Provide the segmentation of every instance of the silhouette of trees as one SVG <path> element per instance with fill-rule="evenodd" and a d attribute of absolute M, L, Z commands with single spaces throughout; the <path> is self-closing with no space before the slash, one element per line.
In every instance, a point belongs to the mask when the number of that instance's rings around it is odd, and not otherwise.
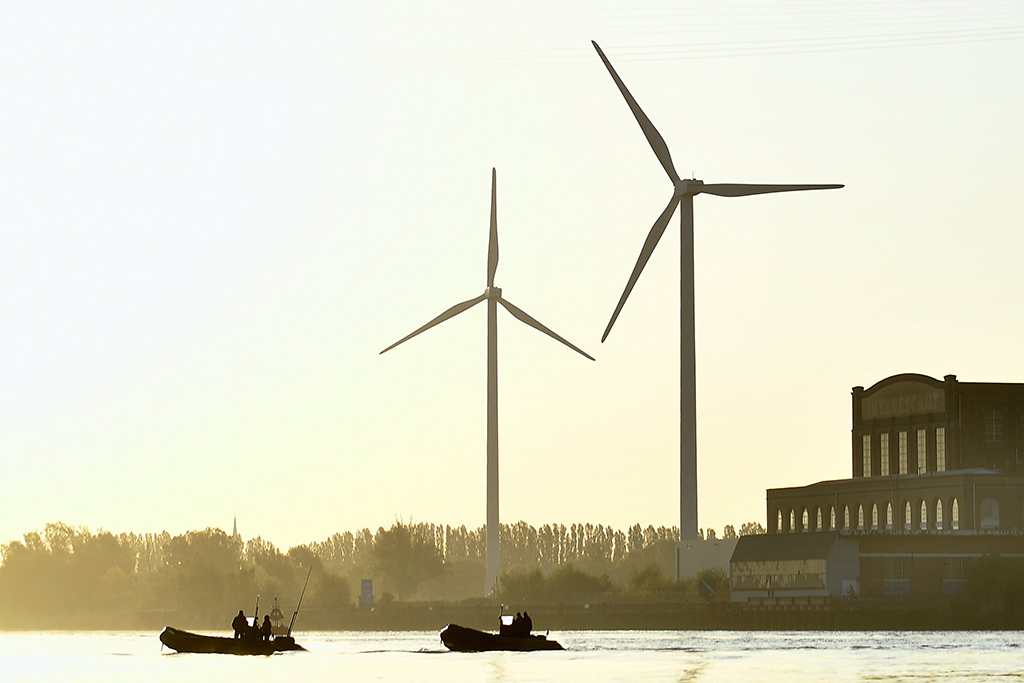
<path fill-rule="evenodd" d="M 419 528 L 396 522 L 389 530 L 379 529 L 375 537 L 373 547 L 374 567 L 389 583 L 394 589 L 398 599 L 408 598 L 423 581 L 437 576 L 443 572 L 443 562 L 441 554 L 435 544 L 435 538 L 420 526 Z"/>
<path fill-rule="evenodd" d="M 607 574 L 597 576 L 586 573 L 578 569 L 571 563 L 567 563 L 552 571 L 547 580 L 547 587 L 549 599 L 553 596 L 559 596 L 564 599 L 591 597 L 614 594 L 618 591 Z"/>
<path fill-rule="evenodd" d="M 760 523 L 753 521 L 742 524 L 740 529 L 739 536 L 758 535 L 762 535 L 766 534 L 766 530 Z"/>
<path fill-rule="evenodd" d="M 577 568 L 571 562 L 560 566 L 545 577 L 540 569 L 506 571 L 500 575 L 498 583 L 498 593 L 503 602 L 553 601 L 594 598 L 616 594 L 620 592 L 606 573 L 599 576 L 587 573 Z"/>
<path fill-rule="evenodd" d="M 134 573 L 134 559 L 108 531 L 93 535 L 86 529 L 55 523 L 46 525 L 43 535 L 33 531 L 24 535 L 24 542 L 15 541 L 2 546 L 3 564 L 0 568 L 0 595 L 12 610 L 43 615 L 71 614 L 98 609 L 98 601 L 111 594 L 122 597 L 134 594 L 134 586 L 129 576 Z"/>
<path fill-rule="evenodd" d="M 319 608 L 337 610 L 351 606 L 351 592 L 347 577 L 326 572 L 320 576 L 316 589 L 310 600 L 310 606 Z"/>
<path fill-rule="evenodd" d="M 136 615 L 140 610 L 176 610 L 187 615 L 208 615 L 234 614 L 240 607 L 250 612 L 257 594 L 274 595 L 296 601 L 309 566 L 319 566 L 320 562 L 308 548 L 293 549 L 286 555 L 261 538 L 252 539 L 244 548 L 241 539 L 230 537 L 221 530 L 209 528 L 172 537 L 168 534 L 112 534 L 103 530 L 93 535 L 87 528 L 57 523 L 48 524 L 42 533 L 34 531 L 0 547 L 3 559 L 0 569 L 0 624 L 27 629 L 35 623 L 96 625 L 96 614 Z M 346 589 L 327 583 L 324 594 L 334 603 L 347 598 L 347 577 L 341 577 Z"/>
<path fill-rule="evenodd" d="M 710 586 L 714 592 L 714 596 L 716 600 L 728 602 L 730 593 L 729 577 L 727 572 L 719 568 L 707 568 L 700 571 L 695 578 L 695 582 L 703 582 Z"/>
<path fill-rule="evenodd" d="M 652 563 L 638 569 L 634 568 L 630 575 L 628 583 L 628 589 L 630 593 L 641 595 L 654 595 L 678 592 L 679 584 L 665 575 L 656 564 Z"/>
<path fill-rule="evenodd" d="M 309 606 L 336 610 L 353 605 L 360 578 L 374 578 L 378 596 L 387 592 L 403 600 L 426 598 L 451 600 L 482 596 L 487 528 L 398 522 L 374 533 L 367 529 L 335 533 L 323 540 L 281 550 L 259 536 L 245 541 L 213 527 L 177 535 L 97 532 L 56 522 L 0 547 L 0 624 L 28 628 L 32 619 L 68 618 L 64 623 L 94 623 L 92 615 L 104 613 L 131 614 L 151 610 L 172 610 L 211 619 L 251 609 L 257 594 L 264 596 L 266 609 L 275 595 L 285 604 L 297 600 L 310 567 Z M 652 595 L 681 588 L 667 577 L 673 576 L 678 528 L 634 525 L 624 529 L 589 523 L 531 525 L 520 522 L 501 526 L 502 560 L 500 590 L 507 601 L 583 599 L 603 595 Z M 740 535 L 765 532 L 759 523 L 750 522 L 741 526 Z M 727 526 L 725 536 L 735 533 Z"/>
<path fill-rule="evenodd" d="M 547 581 L 539 567 L 532 570 L 518 569 L 506 571 L 500 575 L 498 583 L 498 592 L 503 602 L 516 603 L 545 600 L 548 594 L 547 587 Z"/>

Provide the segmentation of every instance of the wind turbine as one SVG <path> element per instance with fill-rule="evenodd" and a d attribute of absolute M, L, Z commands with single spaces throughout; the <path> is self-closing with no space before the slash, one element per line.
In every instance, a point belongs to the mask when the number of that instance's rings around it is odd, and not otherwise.
<path fill-rule="evenodd" d="M 487 271 L 487 285 L 482 295 L 453 306 L 410 334 L 384 349 L 381 354 L 486 300 L 488 309 L 487 364 L 487 505 L 486 521 L 487 538 L 485 592 L 490 593 L 495 587 L 500 571 L 498 471 L 498 414 L 497 391 L 497 307 L 499 303 L 518 320 L 544 333 L 593 361 L 594 358 L 549 329 L 504 298 L 501 289 L 494 286 L 495 274 L 498 262 L 497 220 L 496 211 L 496 170 L 492 169 L 491 211 Z"/>
<path fill-rule="evenodd" d="M 736 197 L 768 193 L 841 188 L 841 184 L 791 185 L 739 184 L 708 184 L 696 179 L 681 179 L 674 168 L 668 148 L 664 140 L 632 96 L 597 43 L 591 41 L 627 103 L 657 157 L 673 184 L 673 192 L 668 204 L 650 230 L 635 266 L 601 339 L 604 342 L 645 266 L 663 234 L 677 206 L 681 207 L 680 292 L 680 435 L 680 541 L 698 540 L 697 509 L 695 343 L 693 241 L 693 197 L 700 193 L 728 197 Z"/>

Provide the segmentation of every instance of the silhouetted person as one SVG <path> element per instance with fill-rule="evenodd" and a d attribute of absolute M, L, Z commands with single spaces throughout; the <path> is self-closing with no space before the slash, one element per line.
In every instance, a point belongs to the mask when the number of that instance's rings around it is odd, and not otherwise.
<path fill-rule="evenodd" d="M 521 613 L 518 613 L 518 611 L 513 619 L 512 624 L 510 630 L 510 635 L 517 637 L 521 637 L 523 624 Z"/>
<path fill-rule="evenodd" d="M 258 619 L 258 616 L 254 615 L 251 626 L 247 625 L 245 637 L 251 640 L 261 640 L 261 631 Z"/>
<path fill-rule="evenodd" d="M 241 609 L 238 614 L 234 618 L 231 623 L 234 633 L 234 638 L 242 638 L 245 632 L 248 627 L 248 623 L 243 611 Z"/>
<path fill-rule="evenodd" d="M 260 630 L 263 641 L 269 641 L 272 633 L 272 625 L 269 615 L 265 615 L 262 625 Z"/>
<path fill-rule="evenodd" d="M 531 635 L 532 627 L 532 618 L 524 610 L 522 621 L 522 636 L 527 637 Z"/>

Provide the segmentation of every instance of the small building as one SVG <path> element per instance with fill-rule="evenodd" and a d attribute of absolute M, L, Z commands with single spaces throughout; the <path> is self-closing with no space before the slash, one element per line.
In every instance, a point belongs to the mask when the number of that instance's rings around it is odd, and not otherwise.
<path fill-rule="evenodd" d="M 868 388 L 853 387 L 851 478 L 767 490 L 767 534 L 763 545 L 749 545 L 744 563 L 751 567 L 758 553 L 797 560 L 821 558 L 805 556 L 813 546 L 783 543 L 782 537 L 836 534 L 858 546 L 859 567 L 858 592 L 875 596 L 923 597 L 962 594 L 967 576 L 977 558 L 990 554 L 1024 556 L 1024 384 L 959 382 L 954 374 L 940 380 L 917 374 L 900 374 L 885 379 Z M 829 584 L 829 596 L 847 596 L 847 591 Z M 775 550 L 767 550 L 774 540 L 780 543 Z"/>
<path fill-rule="evenodd" d="M 736 602 L 785 603 L 797 598 L 826 598 L 858 592 L 859 562 L 857 543 L 834 532 L 785 536 L 762 535 L 740 537 L 730 562 L 731 601 Z"/>

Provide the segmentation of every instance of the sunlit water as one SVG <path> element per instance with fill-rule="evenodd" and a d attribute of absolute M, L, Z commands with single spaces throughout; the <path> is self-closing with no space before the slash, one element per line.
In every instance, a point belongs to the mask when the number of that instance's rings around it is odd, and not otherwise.
<path fill-rule="evenodd" d="M 445 651 L 436 632 L 334 632 L 302 633 L 298 639 L 310 652 L 282 653 L 268 657 L 173 653 L 162 647 L 155 632 L 109 633 L 0 633 L 0 681 L 64 681 L 152 683 L 173 682 L 317 683 L 321 681 L 505 681 L 517 683 L 533 681 L 769 681 L 777 683 L 808 681 L 987 681 L 1024 680 L 1024 635 L 1020 632 L 784 632 L 568 631 L 550 634 L 568 649 L 563 652 L 507 653 L 454 653 Z"/>

